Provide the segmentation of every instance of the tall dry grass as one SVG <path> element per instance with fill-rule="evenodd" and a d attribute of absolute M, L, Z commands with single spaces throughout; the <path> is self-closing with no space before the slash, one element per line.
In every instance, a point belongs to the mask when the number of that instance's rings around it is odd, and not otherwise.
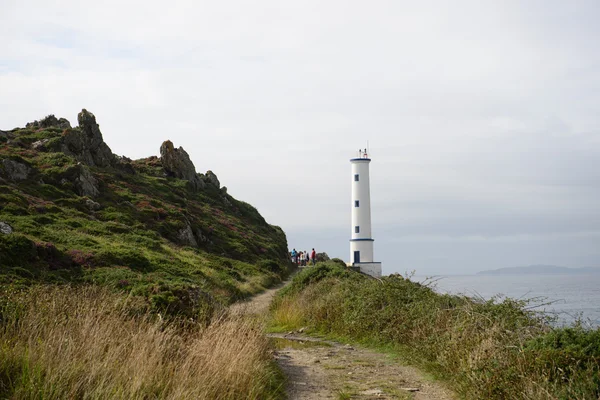
<path fill-rule="evenodd" d="M 40 287 L 32 287 L 26 293 L 14 293 L 8 298 L 6 294 L 0 303 L 0 398 L 25 399 L 59 399 L 66 398 L 99 399 L 115 398 L 128 399 L 262 399 L 278 397 L 280 380 L 269 353 L 269 344 L 257 323 L 245 318 L 232 319 L 223 313 L 207 327 L 163 321 L 159 316 L 148 313 L 137 299 L 124 297 L 99 287 Z"/>

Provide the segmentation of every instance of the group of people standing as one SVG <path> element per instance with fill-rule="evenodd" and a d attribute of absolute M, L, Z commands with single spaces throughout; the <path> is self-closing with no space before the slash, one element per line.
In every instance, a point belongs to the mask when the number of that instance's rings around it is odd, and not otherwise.
<path fill-rule="evenodd" d="M 297 252 L 295 248 L 290 252 L 292 262 L 298 266 L 307 266 L 311 261 L 313 265 L 316 263 L 316 253 L 314 247 L 311 252 L 304 251 Z"/>

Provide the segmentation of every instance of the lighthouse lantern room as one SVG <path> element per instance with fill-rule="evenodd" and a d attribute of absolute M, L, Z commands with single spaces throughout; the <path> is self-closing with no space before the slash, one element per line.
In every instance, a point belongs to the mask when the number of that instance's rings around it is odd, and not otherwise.
<path fill-rule="evenodd" d="M 349 265 L 360 270 L 363 273 L 376 277 L 381 277 L 382 271 L 380 262 L 374 262 L 374 239 L 372 238 L 371 227 L 370 189 L 369 176 L 369 165 L 371 161 L 366 149 L 358 151 L 358 157 L 350 159 L 352 172 L 351 221 L 350 260 Z"/>

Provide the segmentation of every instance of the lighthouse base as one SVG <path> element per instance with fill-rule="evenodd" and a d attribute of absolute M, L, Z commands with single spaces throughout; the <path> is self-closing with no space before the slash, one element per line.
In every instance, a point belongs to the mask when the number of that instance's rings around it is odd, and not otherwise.
<path fill-rule="evenodd" d="M 382 275 L 382 262 L 363 262 L 361 263 L 354 263 L 349 266 L 353 269 L 359 269 L 360 272 L 371 276 L 379 279 Z"/>

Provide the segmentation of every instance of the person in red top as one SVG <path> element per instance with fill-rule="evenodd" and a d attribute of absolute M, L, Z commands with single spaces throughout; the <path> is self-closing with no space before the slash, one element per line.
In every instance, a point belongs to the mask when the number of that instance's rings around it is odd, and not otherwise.
<path fill-rule="evenodd" d="M 313 248 L 311 253 L 310 255 L 311 261 L 312 259 L 312 264 L 315 265 L 316 261 L 316 253 L 314 248 Z"/>

